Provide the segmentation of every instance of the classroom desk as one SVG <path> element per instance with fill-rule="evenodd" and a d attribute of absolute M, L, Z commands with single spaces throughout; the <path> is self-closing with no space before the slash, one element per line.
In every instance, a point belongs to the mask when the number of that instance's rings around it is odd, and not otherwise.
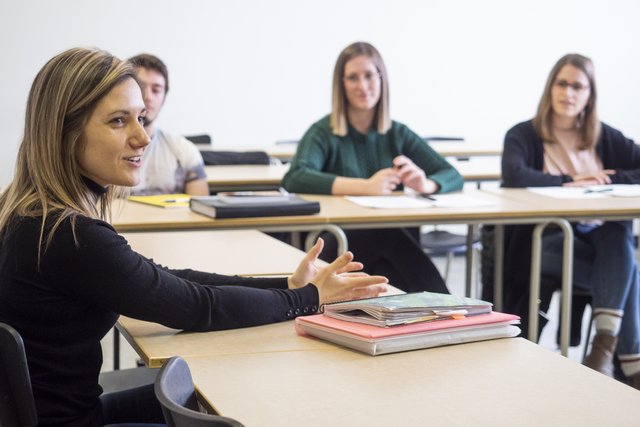
<path fill-rule="evenodd" d="M 162 231 L 222 229 L 255 229 L 268 232 L 323 231 L 331 232 L 336 238 L 338 242 L 338 247 L 341 252 L 347 249 L 346 237 L 342 229 L 328 222 L 328 218 L 323 214 L 268 217 L 260 217 L 225 219 L 215 219 L 196 213 L 185 207 L 171 208 L 162 208 L 121 199 L 115 201 L 113 206 L 111 223 L 118 232 L 139 232 Z M 306 240 L 305 248 L 310 245 L 310 239 Z"/>
<path fill-rule="evenodd" d="M 121 233 L 134 250 L 148 258 L 152 258 L 157 263 L 175 269 L 182 269 L 186 268 L 229 275 L 236 274 L 246 276 L 289 275 L 294 272 L 305 253 L 257 230 L 203 230 L 199 231 L 178 231 L 168 232 L 162 231 L 139 233 Z"/>
<path fill-rule="evenodd" d="M 501 156 L 502 152 L 502 147 L 494 144 L 490 145 L 484 144 L 472 143 L 465 141 L 430 141 L 429 145 L 443 157 L 448 157 L 465 158 L 483 156 Z M 289 162 L 295 155 L 297 148 L 297 141 L 275 144 L 265 147 L 242 148 L 243 151 L 264 151 L 271 157 L 276 158 L 284 162 Z M 222 147 L 220 148 L 216 146 L 215 149 L 225 151 L 237 151 L 239 147 Z"/>
<path fill-rule="evenodd" d="M 428 144 L 438 153 L 444 157 L 466 158 L 475 157 L 495 156 L 500 157 L 502 154 L 502 146 L 473 143 L 465 141 L 455 142 L 457 141 L 432 141 Z"/>
<path fill-rule="evenodd" d="M 199 231 L 170 231 L 132 232 L 122 234 L 134 250 L 162 265 L 175 269 L 189 268 L 209 272 L 231 275 L 235 274 L 249 276 L 257 275 L 266 276 L 272 275 L 277 276 L 293 274 L 305 253 L 289 245 L 256 230 L 201 230 Z M 119 330 L 114 329 L 114 368 L 119 369 L 119 355 L 120 351 Z M 127 338 L 135 347 L 135 339 Z M 147 363 L 155 367 L 154 363 Z"/>
<path fill-rule="evenodd" d="M 546 211 L 541 211 L 538 206 L 487 192 L 469 190 L 464 193 L 477 198 L 488 199 L 492 202 L 491 206 L 467 208 L 380 209 L 373 209 L 361 207 L 346 200 L 342 197 L 314 195 L 302 195 L 307 199 L 321 201 L 321 211 L 318 215 L 214 220 L 194 213 L 187 209 L 163 209 L 138 203 L 123 201 L 116 208 L 113 224 L 120 231 L 135 231 L 201 229 L 245 229 L 250 228 L 275 231 L 328 230 L 343 240 L 342 247 L 346 247 L 346 238 L 342 229 L 406 227 L 413 227 L 425 224 L 492 224 L 555 223 L 564 228 L 569 240 L 572 244 L 572 232 L 567 221 L 561 218 L 548 215 Z M 502 252 L 502 241 L 497 234 L 496 238 L 495 287 L 496 309 L 501 310 L 502 292 L 502 262 L 499 256 Z M 564 356 L 568 353 L 569 316 L 571 310 L 563 310 L 561 345 Z M 470 294 L 471 272 L 470 252 L 467 264 L 467 294 Z M 571 251 L 565 251 L 564 263 L 566 269 L 571 270 Z M 539 252 L 533 252 L 539 256 Z"/>
<path fill-rule="evenodd" d="M 133 249 L 156 262 L 175 269 L 190 268 L 202 271 L 250 276 L 289 275 L 294 272 L 305 253 L 274 238 L 254 230 L 224 230 L 222 231 L 190 231 L 122 233 Z M 230 346 L 244 351 L 252 346 L 252 334 L 245 341 L 243 337 L 257 328 L 250 328 L 209 334 L 187 333 L 154 323 L 128 318 L 121 315 L 117 325 L 118 329 L 150 368 L 160 367 L 166 359 L 176 354 L 177 349 L 184 349 L 183 355 L 227 352 Z M 297 349 L 302 344 L 309 345 L 309 340 L 303 340 L 283 328 L 282 333 L 274 332 L 273 338 L 283 348 Z M 323 260 L 318 260 L 319 264 L 326 264 Z M 265 349 L 275 348 L 267 345 Z"/>
<path fill-rule="evenodd" d="M 592 219 L 615 220 L 627 220 L 640 217 L 640 197 L 608 197 L 581 199 L 562 198 L 555 198 L 533 193 L 523 188 L 506 188 L 502 189 L 483 190 L 489 194 L 494 194 L 532 207 L 538 214 L 563 219 L 567 221 L 575 221 Z M 532 272 L 529 323 L 529 337 L 537 338 L 538 320 L 538 298 L 534 298 L 533 295 L 539 295 L 540 266 L 538 257 L 536 262 L 532 261 Z M 571 277 L 571 271 L 565 271 L 562 287 L 563 296 L 562 301 L 562 323 L 568 325 L 570 320 L 572 282 Z M 537 228 L 534 232 L 534 236 L 542 233 L 543 228 Z"/>
<path fill-rule="evenodd" d="M 282 180 L 289 168 L 288 164 L 282 165 L 235 165 L 205 166 L 205 171 L 210 191 L 212 192 L 231 191 L 256 190 L 277 190 L 281 185 Z"/>
<path fill-rule="evenodd" d="M 555 222 L 556 218 L 548 218 L 539 214 L 532 206 L 494 194 L 468 190 L 464 192 L 478 198 L 488 198 L 493 202 L 491 206 L 467 208 L 380 209 L 371 209 L 358 206 L 341 197 L 317 195 L 302 195 L 307 199 L 321 201 L 321 212 L 316 215 L 280 217 L 264 217 L 215 220 L 182 208 L 167 209 L 121 200 L 114 206 L 113 225 L 119 232 L 212 229 L 256 229 L 271 231 L 327 230 L 337 236 L 342 248 L 347 248 L 347 243 L 342 228 L 366 228 L 413 227 L 425 224 L 537 223 Z M 495 262 L 496 270 L 496 309 L 501 309 L 501 263 L 499 259 Z M 467 295 L 470 291 L 471 275 L 471 265 L 468 258 L 467 273 Z M 502 241 L 497 238 L 497 248 L 501 249 Z"/>
<path fill-rule="evenodd" d="M 456 168 L 463 177 L 466 182 L 473 182 L 500 181 L 501 177 L 501 157 L 486 156 L 484 157 L 473 157 L 464 160 L 454 159 L 448 159 L 449 163 Z"/>
<path fill-rule="evenodd" d="M 391 354 L 374 357 L 337 347 L 319 347 L 307 350 L 263 351 L 273 340 L 265 327 L 261 334 L 255 333 L 254 348 L 247 352 L 237 345 L 237 352 L 185 357 L 191 371 L 201 403 L 211 411 L 234 418 L 248 426 L 391 426 L 467 426 L 471 425 L 524 426 L 636 426 L 640 417 L 640 394 L 634 389 L 520 338 L 503 339 Z M 288 325 L 290 335 L 294 334 L 292 325 Z"/>
<path fill-rule="evenodd" d="M 222 331 L 208 332 L 186 332 L 170 328 L 154 323 L 121 316 L 116 326 L 149 368 L 161 367 L 164 361 L 176 355 L 184 357 L 193 356 L 204 356 L 229 354 L 234 355 L 261 352 L 301 351 L 319 348 L 327 348 L 330 344 L 301 337 L 295 334 L 293 322 L 284 322 L 275 324 Z M 257 337 L 269 337 L 264 339 Z"/>
<path fill-rule="evenodd" d="M 205 171 L 210 192 L 261 190 L 277 190 L 281 185 L 282 180 L 289 168 L 289 164 L 282 165 L 237 165 L 205 166 Z M 493 157 L 475 158 L 467 160 L 451 160 L 450 162 L 460 173 L 466 181 L 474 182 L 491 181 L 499 180 L 501 176 L 500 159 Z"/>

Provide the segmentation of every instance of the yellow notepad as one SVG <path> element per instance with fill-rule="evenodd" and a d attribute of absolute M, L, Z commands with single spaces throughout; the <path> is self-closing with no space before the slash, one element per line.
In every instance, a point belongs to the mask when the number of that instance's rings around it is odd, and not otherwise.
<path fill-rule="evenodd" d="M 161 195 L 139 196 L 130 196 L 129 200 L 136 202 L 143 203 L 155 206 L 167 208 L 189 207 L 189 201 L 191 196 L 187 194 L 159 194 Z"/>

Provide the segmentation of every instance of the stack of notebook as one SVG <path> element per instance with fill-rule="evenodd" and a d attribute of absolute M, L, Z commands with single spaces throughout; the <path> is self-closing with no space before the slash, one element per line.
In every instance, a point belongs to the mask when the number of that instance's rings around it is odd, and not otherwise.
<path fill-rule="evenodd" d="M 225 195 L 196 197 L 192 197 L 189 204 L 190 208 L 195 212 L 214 218 L 233 218 L 298 215 L 310 215 L 319 213 L 320 207 L 319 202 L 309 201 L 292 194 L 282 194 L 278 195 Z"/>
<path fill-rule="evenodd" d="M 443 294 L 423 292 L 344 302 L 324 305 L 324 314 L 296 318 L 296 329 L 300 334 L 313 336 L 369 354 L 374 355 L 476 341 L 517 336 L 520 332 L 518 316 L 493 311 L 490 303 L 480 300 Z"/>

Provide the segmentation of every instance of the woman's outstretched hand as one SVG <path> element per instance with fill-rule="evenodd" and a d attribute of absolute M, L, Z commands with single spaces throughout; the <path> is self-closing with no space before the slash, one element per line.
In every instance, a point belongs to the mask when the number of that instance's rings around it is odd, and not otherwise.
<path fill-rule="evenodd" d="M 374 297 L 387 290 L 385 285 L 388 281 L 386 277 L 380 276 L 372 276 L 357 271 L 363 268 L 361 263 L 353 261 L 353 254 L 349 252 L 344 253 L 327 266 L 319 267 L 316 263 L 324 245 L 323 239 L 319 239 L 305 256 L 292 276 L 288 277 L 288 286 L 292 289 L 298 288 L 311 283 L 317 287 L 319 295 L 319 304 L 338 301 Z"/>

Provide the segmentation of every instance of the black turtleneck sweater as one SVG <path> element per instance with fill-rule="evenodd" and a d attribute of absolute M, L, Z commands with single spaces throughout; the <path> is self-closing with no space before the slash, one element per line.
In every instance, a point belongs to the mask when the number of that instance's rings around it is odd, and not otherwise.
<path fill-rule="evenodd" d="M 99 397 L 102 391 L 97 381 L 102 362 L 100 341 L 113 326 L 119 314 L 190 331 L 203 331 L 237 328 L 270 323 L 291 319 L 298 313 L 311 313 L 317 311 L 318 299 L 317 289 L 311 285 L 295 290 L 288 290 L 285 278 L 247 278 L 204 273 L 191 270 L 171 270 L 160 266 L 133 251 L 126 241 L 108 223 L 77 215 L 75 225 L 75 241 L 70 219 L 65 220 L 56 231 L 52 243 L 42 254 L 38 265 L 38 245 L 42 218 L 15 217 L 3 231 L 0 246 L 0 321 L 12 325 L 21 335 L 24 340 L 40 424 L 73 426 L 101 425 L 101 411 Z"/>

